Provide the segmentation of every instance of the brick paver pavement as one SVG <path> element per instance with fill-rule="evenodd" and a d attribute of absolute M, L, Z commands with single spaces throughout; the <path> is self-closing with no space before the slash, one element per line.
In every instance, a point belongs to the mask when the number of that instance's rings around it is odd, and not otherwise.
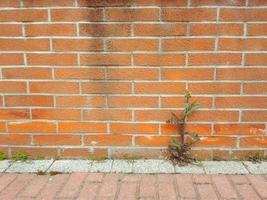
<path fill-rule="evenodd" d="M 2 173 L 0 176 L 0 200 L 10 200 L 15 199 L 19 200 L 42 199 L 42 200 L 63 199 L 92 200 L 110 200 L 114 199 L 123 200 L 150 200 L 154 199 L 165 200 L 194 200 L 198 199 L 209 200 L 214 200 L 218 199 L 229 200 L 235 199 L 250 200 L 267 199 L 267 175 L 210 175 L 164 174 L 151 175 L 127 174 L 117 174 L 85 173 L 59 174 L 54 176 L 46 175 L 24 174 L 14 174 Z"/>

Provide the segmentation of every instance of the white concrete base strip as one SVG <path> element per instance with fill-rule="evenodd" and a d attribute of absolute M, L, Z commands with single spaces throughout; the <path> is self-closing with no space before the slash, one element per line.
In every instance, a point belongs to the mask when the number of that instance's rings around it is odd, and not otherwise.
<path fill-rule="evenodd" d="M 234 161 L 206 161 L 200 162 L 194 165 L 182 166 L 173 166 L 171 162 L 164 160 L 157 159 L 127 160 L 113 160 L 108 160 L 99 161 L 83 160 L 29 160 L 24 162 L 20 161 L 16 161 L 16 162 L 8 160 L 0 161 L 0 173 L 26 173 L 49 172 L 59 172 L 63 173 L 82 172 L 91 172 L 114 173 L 128 173 L 145 174 L 166 173 L 189 174 L 267 174 L 267 162 L 255 163 L 250 162 Z"/>

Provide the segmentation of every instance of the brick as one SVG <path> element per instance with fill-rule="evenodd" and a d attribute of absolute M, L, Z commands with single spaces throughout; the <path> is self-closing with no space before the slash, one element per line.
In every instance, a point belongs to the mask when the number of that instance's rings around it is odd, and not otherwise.
<path fill-rule="evenodd" d="M 265 125 L 263 124 L 215 124 L 214 127 L 214 134 L 229 135 L 260 135 L 264 134 Z"/>
<path fill-rule="evenodd" d="M 216 72 L 216 79 L 219 80 L 267 80 L 267 70 L 263 68 L 224 68 L 218 68 Z"/>
<path fill-rule="evenodd" d="M 266 122 L 267 118 L 267 112 L 265 111 L 261 111 L 245 110 L 247 111 L 242 111 L 242 121 L 245 122 L 250 122 L 248 121 L 255 122 Z"/>
<path fill-rule="evenodd" d="M 0 50 L 3 51 L 40 51 L 49 50 L 49 40 L 45 39 L 6 39 L 0 39 Z"/>
<path fill-rule="evenodd" d="M 230 38 L 223 38 L 219 40 L 219 49 L 222 50 L 226 50 L 239 51 L 246 50 L 250 51 L 252 50 L 259 51 L 263 51 L 267 49 L 267 40 L 263 39 L 256 38 L 250 39 L 231 38 Z"/>
<path fill-rule="evenodd" d="M 267 106 L 267 97 L 228 97 L 216 97 L 215 102 L 215 107 L 218 108 L 246 108 L 244 109 L 253 108 L 266 108 Z"/>
<path fill-rule="evenodd" d="M 198 192 L 200 195 L 200 199 L 211 199 L 218 200 L 215 189 L 211 184 L 198 184 L 196 187 L 198 191 Z"/>
<path fill-rule="evenodd" d="M 148 68 L 109 68 L 107 71 L 107 79 L 114 80 L 157 80 L 158 78 L 158 69 Z"/>
<path fill-rule="evenodd" d="M 170 82 L 137 82 L 139 83 L 135 83 L 135 93 L 138 94 L 182 94 L 184 91 L 185 85 L 184 83 Z"/>
<path fill-rule="evenodd" d="M 192 146 L 197 147 L 215 147 L 228 148 L 232 148 L 236 147 L 236 138 L 232 137 L 226 137 L 212 136 L 208 136 L 210 137 L 205 137 L 203 138 Z"/>
<path fill-rule="evenodd" d="M 191 116 L 190 115 L 189 121 L 199 121 L 222 122 L 234 122 L 238 121 L 239 115 L 238 111 L 234 111 L 218 110 L 210 110 L 206 111 L 202 110 L 204 111 L 198 111 Z"/>
<path fill-rule="evenodd" d="M 256 175 L 248 175 L 247 177 L 252 184 L 255 189 L 261 197 L 261 198 L 265 198 L 267 197 L 267 193 L 265 188 L 266 188 L 267 185 L 266 181 L 263 176 L 259 175 L 255 176 Z"/>
<path fill-rule="evenodd" d="M 254 21 L 265 21 L 267 18 L 266 9 L 262 8 L 263 9 L 253 9 L 245 8 L 247 9 L 241 8 L 222 8 L 220 12 L 220 21 L 243 21 L 247 22 Z"/>
<path fill-rule="evenodd" d="M 8 120 L 11 119 L 9 120 L 16 119 L 29 119 L 29 110 L 27 109 L 6 109 L 2 108 L 1 110 L 0 108 L 0 119 Z"/>
<path fill-rule="evenodd" d="M 123 6 L 127 6 L 131 5 L 131 1 L 127 0 L 126 1 L 124 0 L 117 0 L 113 1 L 107 0 L 97 0 L 93 1 L 83 0 L 78 0 L 78 6 L 95 7 L 112 7 Z"/>
<path fill-rule="evenodd" d="M 27 89 L 26 82 L 18 81 L 0 81 L 0 92 L 3 93 L 26 93 Z M 1 69 L 4 70 L 4 69 L 5 68 Z"/>
<path fill-rule="evenodd" d="M 236 189 L 240 195 L 244 200 L 254 199 L 255 200 L 259 200 L 261 199 L 256 192 L 252 187 L 250 184 L 237 184 L 235 185 Z"/>
<path fill-rule="evenodd" d="M 133 1 L 135 5 L 144 6 L 158 6 L 162 7 L 173 6 L 186 6 L 187 4 L 187 0 L 170 0 L 166 1 L 158 0 L 145 0 L 147 1 L 139 0 L 135 0 Z"/>
<path fill-rule="evenodd" d="M 240 84 L 238 83 L 234 83 L 228 82 L 230 83 L 215 82 L 212 82 L 208 83 L 189 83 L 189 91 L 190 91 L 194 94 L 240 94 Z"/>
<path fill-rule="evenodd" d="M 26 67 L 24 68 L 3 68 L 2 71 L 2 77 L 5 79 L 51 79 L 52 77 L 52 69 L 50 68 L 38 68 L 30 67 Z"/>
<path fill-rule="evenodd" d="M 112 40 L 107 40 L 107 47 L 109 51 L 157 51 L 159 48 L 159 41 L 155 39 L 110 39 Z"/>
<path fill-rule="evenodd" d="M 131 27 L 130 24 L 80 24 L 79 26 L 80 32 L 80 36 L 93 36 L 97 37 L 114 36 L 129 36 L 131 31 Z"/>
<path fill-rule="evenodd" d="M 5 122 L 1 122 L 0 125 L 0 132 L 6 132 L 6 126 Z"/>
<path fill-rule="evenodd" d="M 17 174 L 13 174 L 5 173 L 7 174 L 3 174 L 1 177 L 0 184 L 0 191 L 1 191 L 5 188 L 12 182 L 14 181 L 17 176 Z"/>
<path fill-rule="evenodd" d="M 103 49 L 103 41 L 99 39 L 54 39 L 52 40 L 53 48 L 56 51 L 102 51 Z"/>
<path fill-rule="evenodd" d="M 207 39 L 199 38 L 192 38 L 188 39 L 182 38 L 183 39 L 178 38 L 180 39 L 163 39 L 162 42 L 162 50 L 167 51 L 185 51 L 204 50 L 214 50 L 215 46 L 215 41 L 214 39 L 206 38 Z"/>
<path fill-rule="evenodd" d="M 9 144 L 10 145 L 25 145 L 30 144 L 30 135 L 20 134 L 0 134 L 0 144 L 3 145 Z"/>
<path fill-rule="evenodd" d="M 82 188 L 79 194 L 78 199 L 86 199 L 91 200 L 95 198 L 96 198 L 98 190 L 99 190 L 100 186 L 100 184 L 98 183 L 90 182 L 86 182 L 82 187 Z M 88 192 L 91 195 L 89 196 L 88 197 Z"/>
<path fill-rule="evenodd" d="M 183 108 L 184 106 L 184 98 L 182 97 L 161 97 L 161 107 L 164 108 Z M 192 97 L 192 102 L 197 101 L 201 108 L 211 108 L 212 106 L 212 98 L 210 97 Z"/>
<path fill-rule="evenodd" d="M 192 66 L 198 66 L 223 65 L 241 65 L 241 61 L 242 57 L 240 53 L 196 53 L 192 54 L 189 54 L 189 65 Z"/>
<path fill-rule="evenodd" d="M 8 122 L 8 128 L 9 132 L 14 133 L 51 133 L 56 132 L 56 124 L 52 122 L 44 122 L 40 121 L 36 122 L 32 121 L 21 121 L 19 122 Z"/>
<path fill-rule="evenodd" d="M 1 53 L 0 56 L 0 65 L 23 65 L 24 63 L 24 61 L 23 54 L 13 53 Z"/>
<path fill-rule="evenodd" d="M 30 92 L 33 93 L 46 93 L 65 94 L 75 94 L 79 93 L 79 84 L 75 82 L 61 82 L 57 81 L 53 82 L 37 81 L 39 82 L 30 82 Z"/>
<path fill-rule="evenodd" d="M 267 54 L 254 53 L 250 54 L 249 53 L 245 55 L 245 65 L 251 66 L 264 65 L 262 66 L 266 65 L 267 60 L 267 56 L 266 56 Z"/>
<path fill-rule="evenodd" d="M 107 125 L 103 123 L 99 123 L 83 122 L 59 122 L 58 125 L 58 131 L 62 133 L 104 133 L 107 131 L 106 126 Z"/>
<path fill-rule="evenodd" d="M 7 95 L 9 96 L 5 96 L 5 105 L 8 106 L 14 107 L 19 106 L 40 106 L 49 107 L 53 106 L 53 98 L 52 96 L 38 95 Z"/>
<path fill-rule="evenodd" d="M 69 159 L 75 158 L 84 159 L 88 159 L 89 153 L 90 155 L 88 148 L 64 148 L 66 149 L 61 149 L 61 157 L 64 158 L 71 158 Z M 97 150 L 97 151 L 93 153 L 95 159 L 96 158 L 99 157 L 97 156 L 104 158 L 102 157 L 107 157 L 107 149 L 103 148 L 100 149 L 94 149 Z"/>
<path fill-rule="evenodd" d="M 262 147 L 263 148 L 267 146 L 267 137 L 244 137 L 240 138 L 240 146 L 243 147 L 253 147 L 258 148 Z"/>
<path fill-rule="evenodd" d="M 134 24 L 134 35 L 139 36 L 173 36 L 184 35 L 186 32 L 186 25 L 182 23 L 162 23 L 160 24 Z"/>
<path fill-rule="evenodd" d="M 56 158 L 57 156 L 57 149 L 55 148 L 51 148 L 35 147 L 12 147 L 11 150 L 11 154 L 13 155 L 19 152 L 24 152 L 30 155 L 32 159 L 33 158 L 37 158 L 37 159 L 41 156 L 43 156 L 45 158 Z"/>
<path fill-rule="evenodd" d="M 108 106 L 111 108 L 132 108 L 130 107 L 136 108 L 134 107 L 143 108 L 153 108 L 158 107 L 158 98 L 156 97 L 137 96 L 109 96 L 108 99 Z"/>
<path fill-rule="evenodd" d="M 133 120 L 140 121 L 165 121 L 170 118 L 171 114 L 170 115 L 170 111 L 166 110 L 136 110 L 135 113 L 135 119 Z"/>
<path fill-rule="evenodd" d="M 57 96 L 56 99 L 56 107 L 105 107 L 105 97 L 103 96 Z"/>
<path fill-rule="evenodd" d="M 58 6 L 62 7 L 69 6 L 73 6 L 75 5 L 75 1 L 73 0 L 56 0 L 58 1 L 50 0 L 40 0 L 36 1 L 28 0 L 24 0 L 23 5 L 26 7 L 51 7 Z"/>
<path fill-rule="evenodd" d="M 165 21 L 208 21 L 215 21 L 216 19 L 216 9 L 208 8 L 163 8 L 162 13 L 162 20 Z"/>
<path fill-rule="evenodd" d="M 189 132 L 197 133 L 199 135 L 210 135 L 212 131 L 211 130 L 211 125 L 209 124 L 187 124 L 186 127 L 186 131 Z M 169 124 L 161 124 L 161 134 L 166 135 L 177 135 L 178 131 L 178 129 L 177 125 Z"/>
<path fill-rule="evenodd" d="M 131 55 L 127 54 L 82 54 L 81 56 L 80 54 L 81 65 L 94 66 L 124 66 L 131 65 Z"/>
<path fill-rule="evenodd" d="M 139 9 L 133 8 L 125 8 L 121 9 L 115 8 L 109 8 L 107 9 L 106 10 L 106 20 L 109 21 L 159 21 L 159 9 L 157 8 L 137 8 Z"/>
<path fill-rule="evenodd" d="M 191 6 L 245 6 L 246 4 L 246 0 L 240 0 L 234 1 L 228 0 L 224 1 L 226 0 L 194 0 L 191 2 Z"/>
<path fill-rule="evenodd" d="M 0 3 L 0 7 L 20 7 L 20 0 L 12 0 L 14 1 L 6 0 L 2 0 Z"/>
<path fill-rule="evenodd" d="M 140 186 L 140 193 L 139 195 L 141 199 L 155 199 L 157 196 L 156 179 L 156 176 L 148 175 L 141 175 Z"/>
<path fill-rule="evenodd" d="M 105 77 L 105 73 L 103 67 L 102 69 L 100 68 L 56 68 L 54 71 L 55 75 L 55 79 L 80 79 L 78 80 L 84 79 L 86 80 L 91 79 L 104 79 Z"/>
<path fill-rule="evenodd" d="M 136 54 L 133 56 L 134 60 L 134 65 L 145 66 L 171 66 L 184 65 L 185 63 L 185 54 Z"/>
<path fill-rule="evenodd" d="M 110 129 L 112 134 L 158 134 L 158 125 L 156 124 L 137 123 L 136 124 L 128 123 L 111 123 L 110 125 Z"/>
<path fill-rule="evenodd" d="M 103 146 L 130 146 L 132 142 L 132 136 L 124 135 L 87 135 L 85 136 L 84 137 L 84 144 L 86 145 Z"/>
<path fill-rule="evenodd" d="M 43 146 L 43 145 L 47 146 L 52 145 L 80 145 L 80 136 L 74 135 L 34 135 L 33 138 L 33 142 L 35 145 L 39 145 Z M 54 139 L 51 139 L 52 138 Z"/>
<path fill-rule="evenodd" d="M 90 120 L 107 121 L 119 120 L 122 121 L 130 121 L 132 118 L 132 112 L 129 110 L 113 110 L 99 109 L 95 109 L 93 110 L 84 110 L 83 114 L 83 118 L 86 120 Z"/>
<path fill-rule="evenodd" d="M 35 119 L 40 119 L 57 120 L 79 120 L 81 119 L 80 110 L 74 109 L 32 109 L 32 118 Z"/>
<path fill-rule="evenodd" d="M 27 36 L 75 36 L 76 34 L 76 26 L 73 24 L 29 24 L 25 26 L 25 32 Z"/>
<path fill-rule="evenodd" d="M 115 149 L 111 149 L 112 154 L 112 158 L 123 159 L 125 159 L 125 155 L 130 155 L 134 157 L 141 158 L 161 158 L 162 154 L 163 154 L 161 148 L 127 148 L 113 148 Z"/>
<path fill-rule="evenodd" d="M 77 22 L 84 21 L 102 21 L 103 19 L 103 10 L 101 9 L 86 9 L 79 8 L 75 9 L 52 9 L 51 12 L 51 17 L 52 21 L 68 22 L 77 21 Z"/>
<path fill-rule="evenodd" d="M 193 23 L 189 25 L 190 29 L 190 35 L 215 35 L 232 35 L 234 36 L 243 35 L 243 24 L 239 23 L 232 23 L 228 24 L 222 23 Z"/>
<path fill-rule="evenodd" d="M 131 83 L 127 82 L 92 82 L 88 83 L 82 83 L 82 93 L 86 94 L 90 93 L 88 94 L 130 94 L 131 92 Z"/>
<path fill-rule="evenodd" d="M 212 80 L 213 78 L 213 76 L 214 70 L 209 68 L 187 68 L 162 68 L 161 73 L 161 78 L 164 80 Z"/>
<path fill-rule="evenodd" d="M 28 54 L 27 57 L 28 63 L 29 65 L 40 66 L 44 65 L 45 66 L 73 66 L 77 65 L 77 55 L 73 54 Z"/>
<path fill-rule="evenodd" d="M 48 19 L 48 11 L 43 9 L 42 10 L 40 9 L 37 10 L 33 9 L 20 9 L 18 10 L 1 10 L 0 13 L 0 21 L 3 22 L 13 22 L 11 21 L 20 22 L 26 22 L 47 21 Z"/>
<path fill-rule="evenodd" d="M 171 137 L 161 136 L 139 136 L 135 137 L 135 142 L 136 146 L 151 146 L 164 147 L 168 145 L 171 140 Z"/>
<path fill-rule="evenodd" d="M 18 24 L 0 24 L 0 36 L 12 37 L 17 36 L 22 36 L 22 26 Z M 9 0 L 7 1 L 11 2 Z"/>
<path fill-rule="evenodd" d="M 247 26 L 247 35 L 258 36 L 263 35 L 267 35 L 267 24 L 261 24 L 253 23 L 249 23 Z"/>
<path fill-rule="evenodd" d="M 179 196 L 182 198 L 196 198 L 197 196 L 197 194 L 194 188 L 194 184 L 191 175 L 176 175 L 176 182 L 179 189 Z"/>
<path fill-rule="evenodd" d="M 246 94 L 266 94 L 267 92 L 267 83 L 262 83 L 258 82 L 260 83 L 244 83 L 243 86 L 243 92 Z"/>
<path fill-rule="evenodd" d="M 249 0 L 248 5 L 251 6 L 266 6 L 267 4 L 267 2 L 259 0 Z"/>
<path fill-rule="evenodd" d="M 138 189 L 138 184 L 136 183 L 129 183 L 125 184 L 122 184 L 120 190 L 120 192 L 118 194 L 118 199 L 135 199 L 136 197 L 136 193 Z"/>

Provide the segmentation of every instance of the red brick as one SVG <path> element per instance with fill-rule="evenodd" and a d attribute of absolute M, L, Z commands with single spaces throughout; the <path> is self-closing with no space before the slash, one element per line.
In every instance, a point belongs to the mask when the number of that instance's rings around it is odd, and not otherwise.
<path fill-rule="evenodd" d="M 236 1 L 228 0 L 192 0 L 191 5 L 194 6 L 245 6 L 246 4 L 246 0 L 234 0 Z"/>
<path fill-rule="evenodd" d="M 50 68 L 38 68 L 28 67 L 24 67 L 22 68 L 3 68 L 2 71 L 2 77 L 6 79 L 51 79 L 52 77 L 52 69 Z"/>
<path fill-rule="evenodd" d="M 80 120 L 81 118 L 80 110 L 72 109 L 32 109 L 32 118 L 35 119 L 40 119 L 57 120 Z"/>
<path fill-rule="evenodd" d="M 93 1 L 83 0 L 78 0 L 78 6 L 95 7 L 110 7 L 123 6 L 127 6 L 131 5 L 132 2 L 128 0 L 116 0 L 112 1 L 108 0 L 97 0 Z"/>
<path fill-rule="evenodd" d="M 112 108 L 123 108 L 121 107 L 130 108 L 134 107 L 147 108 L 153 108 L 158 107 L 158 97 L 137 96 L 136 96 L 109 96 L 108 99 L 108 106 Z"/>
<path fill-rule="evenodd" d="M 50 0 L 40 0 L 36 1 L 28 0 L 24 0 L 23 5 L 26 7 L 48 7 L 61 6 L 59 7 L 68 6 L 73 6 L 75 5 L 75 1 L 73 0 L 56 0 L 58 1 Z"/>
<path fill-rule="evenodd" d="M 122 135 L 87 135 L 85 136 L 84 137 L 84 141 L 85 145 L 96 146 L 130 146 L 132 142 L 132 136 Z"/>
<path fill-rule="evenodd" d="M 20 39 L 0 39 L 0 50 L 3 51 L 38 51 L 49 50 L 49 40 L 45 39 L 26 39 L 28 40 Z"/>
<path fill-rule="evenodd" d="M 26 82 L 18 81 L 0 81 L 0 92 L 3 93 L 26 93 L 27 89 Z M 4 69 L 5 68 L 1 69 L 4 70 Z"/>
<path fill-rule="evenodd" d="M 22 25 L 18 24 L 0 24 L 0 36 L 12 37 L 15 36 L 22 36 Z M 11 2 L 9 0 L 7 1 Z"/>
<path fill-rule="evenodd" d="M 113 110 L 99 109 L 96 109 L 92 110 L 84 110 L 83 114 L 83 118 L 86 120 L 90 120 L 107 121 L 112 121 L 116 120 L 123 121 L 130 121 L 132 118 L 132 112 L 129 110 Z"/>
<path fill-rule="evenodd" d="M 189 83 L 189 91 L 190 91 L 194 94 L 240 94 L 240 83 L 229 83 L 215 82 L 211 82 L 209 83 Z"/>
<path fill-rule="evenodd" d="M 259 82 L 260 83 L 243 83 L 243 92 L 246 94 L 266 94 L 267 92 L 267 83 L 263 83 Z"/>
<path fill-rule="evenodd" d="M 253 50 L 258 51 L 262 51 L 267 50 L 267 40 L 263 38 L 253 38 L 249 39 L 231 38 L 223 38 L 219 40 L 219 49 L 222 50 L 241 51 L 247 50 L 249 51 Z"/>
<path fill-rule="evenodd" d="M 179 196 L 182 198 L 197 198 L 197 194 L 195 190 L 193 181 L 192 176 L 193 175 L 182 175 L 178 174 L 180 175 L 175 175 L 176 182 L 179 189 Z"/>
<path fill-rule="evenodd" d="M 216 78 L 216 79 L 221 80 L 267 80 L 267 70 L 263 68 L 218 68 L 216 72 L 217 77 Z"/>
<path fill-rule="evenodd" d="M 75 36 L 76 34 L 76 26 L 73 24 L 29 24 L 25 26 L 25 32 L 27 36 Z"/>
<path fill-rule="evenodd" d="M 81 64 L 81 65 L 94 66 L 124 66 L 131 65 L 131 55 L 127 54 L 82 54 L 81 56 L 80 54 Z"/>
<path fill-rule="evenodd" d="M 114 36 L 129 36 L 131 31 L 131 27 L 130 24 L 80 24 L 79 27 L 81 36 L 93 36 L 97 37 Z"/>
<path fill-rule="evenodd" d="M 51 17 L 52 21 L 61 21 L 59 22 L 68 21 L 66 22 L 73 21 L 102 21 L 103 19 L 103 10 L 101 9 L 85 9 L 79 8 L 77 9 L 52 9 L 51 12 Z"/>
<path fill-rule="evenodd" d="M 72 158 L 88 159 L 88 157 L 90 154 L 89 149 L 87 148 L 64 148 L 66 149 L 61 149 L 61 157 L 63 158 L 67 158 L 74 159 Z M 93 149 L 97 151 L 93 152 L 94 158 L 98 159 L 96 158 L 100 157 L 99 158 L 107 157 L 107 149 L 103 148 Z M 90 195 L 91 197 L 91 194 Z"/>
<path fill-rule="evenodd" d="M 0 119 L 8 120 L 11 119 L 9 120 L 16 119 L 29 119 L 30 113 L 29 115 L 29 110 L 27 109 L 0 109 Z"/>
<path fill-rule="evenodd" d="M 186 126 L 186 130 L 187 132 L 191 132 L 195 133 L 199 135 L 210 135 L 212 130 L 211 129 L 211 125 L 209 124 L 187 124 Z M 161 134 L 166 135 L 177 135 L 178 133 L 178 127 L 177 125 L 167 124 L 161 124 Z"/>
<path fill-rule="evenodd" d="M 246 108 L 244 109 L 251 108 L 263 108 L 263 109 L 267 107 L 267 97 L 216 97 L 215 102 L 215 107 L 220 108 Z"/>
<path fill-rule="evenodd" d="M 242 55 L 239 53 L 195 53 L 193 54 L 189 54 L 189 65 L 198 66 L 217 65 L 241 65 L 241 63 Z"/>
<path fill-rule="evenodd" d="M 253 23 L 249 23 L 247 26 L 247 35 L 259 36 L 262 35 L 267 35 L 267 24 L 261 24 Z"/>
<path fill-rule="evenodd" d="M 236 147 L 236 138 L 232 137 L 224 137 L 214 136 L 211 136 L 207 137 L 202 137 L 202 139 L 196 143 L 195 142 L 194 147 L 215 147 L 228 148 L 232 148 Z"/>
<path fill-rule="evenodd" d="M 185 54 L 135 54 L 134 57 L 134 65 L 145 66 L 171 66 L 184 65 L 185 63 Z"/>
<path fill-rule="evenodd" d="M 267 144 L 267 137 L 242 137 L 244 138 L 240 138 L 240 146 L 243 147 L 254 147 L 258 148 L 263 147 L 261 148 L 266 148 Z"/>
<path fill-rule="evenodd" d="M 40 146 L 46 145 L 44 146 L 49 145 L 55 146 L 53 145 L 80 145 L 80 136 L 72 135 L 34 135 L 33 140 L 35 145 L 42 145 Z"/>
<path fill-rule="evenodd" d="M 201 199 L 218 199 L 216 194 L 215 187 L 214 189 L 213 185 L 209 184 L 197 184 L 196 186 L 197 190 L 199 193 Z"/>
<path fill-rule="evenodd" d="M 0 134 L 0 144 L 5 145 L 9 144 L 10 145 L 25 145 L 30 144 L 30 136 L 28 135 L 22 134 L 24 135 L 18 134 Z"/>
<path fill-rule="evenodd" d="M 19 152 L 24 152 L 30 155 L 31 158 L 35 158 L 40 159 L 40 156 L 46 158 L 56 158 L 57 156 L 57 150 L 56 148 L 52 148 L 34 147 L 12 147 L 11 150 L 11 154 L 14 155 Z"/>
<path fill-rule="evenodd" d="M 0 3 L 0 7 L 20 7 L 20 0 L 11 0 L 13 1 L 7 0 L 2 0 Z"/>
<path fill-rule="evenodd" d="M 262 111 L 256 110 L 258 111 L 249 110 L 245 110 L 247 111 L 242 111 L 242 121 L 245 122 L 250 122 L 248 121 L 255 122 L 266 122 L 267 120 L 267 111 Z"/>
<path fill-rule="evenodd" d="M 135 84 L 135 93 L 140 94 L 181 94 L 184 92 L 185 84 L 186 83 L 168 82 L 138 82 L 136 83 Z"/>
<path fill-rule="evenodd" d="M 47 122 L 35 121 L 37 122 L 31 121 L 23 121 L 21 122 L 9 122 L 8 125 L 8 129 L 10 133 L 52 133 L 56 132 L 56 124 L 52 122 Z"/>
<path fill-rule="evenodd" d="M 14 107 L 17 106 L 40 106 L 49 107 L 53 106 L 53 98 L 52 96 L 38 95 L 7 95 L 9 96 L 5 96 L 5 105 L 8 106 Z"/>
<path fill-rule="evenodd" d="M 46 93 L 65 94 L 74 94 L 79 93 L 79 83 L 75 82 L 59 82 L 55 81 L 51 82 L 39 81 L 37 82 L 30 82 L 30 92 L 33 93 Z"/>
<path fill-rule="evenodd" d="M 56 68 L 54 71 L 56 80 L 57 79 L 80 79 L 78 80 L 84 79 L 88 80 L 89 79 L 103 79 L 105 78 L 104 69 L 98 68 Z"/>
<path fill-rule="evenodd" d="M 266 189 L 267 185 L 266 181 L 262 175 L 247 175 L 247 177 L 252 184 L 255 189 L 261 197 L 261 198 L 265 198 L 267 197 L 267 193 L 265 187 Z"/>
<path fill-rule="evenodd" d="M 215 46 L 215 39 L 205 38 L 207 39 L 199 38 L 193 38 L 187 39 L 183 38 L 181 39 L 163 39 L 162 42 L 162 50 L 167 51 L 185 51 L 204 50 L 214 50 Z"/>
<path fill-rule="evenodd" d="M 248 5 L 251 6 L 266 6 L 267 4 L 267 2 L 260 0 L 249 0 Z"/>
<path fill-rule="evenodd" d="M 182 23 L 162 23 L 160 24 L 134 24 L 134 35 L 139 36 L 169 36 L 184 35 L 186 32 L 186 25 Z"/>
<path fill-rule="evenodd" d="M 265 21 L 267 18 L 267 10 L 263 8 L 261 9 L 236 8 L 222 8 L 220 11 L 220 20 L 223 21 L 243 21 L 247 22 L 254 21 Z"/>
<path fill-rule="evenodd" d="M 53 39 L 52 41 L 53 45 L 53 49 L 56 51 L 102 51 L 103 49 L 103 41 L 100 39 Z"/>
<path fill-rule="evenodd" d="M 1 133 L 6 132 L 6 126 L 5 122 L 0 122 L 0 131 Z"/>
<path fill-rule="evenodd" d="M 1 53 L 0 56 L 0 65 L 23 65 L 24 63 L 24 61 L 23 54 L 13 53 Z"/>
<path fill-rule="evenodd" d="M 112 134 L 158 134 L 158 126 L 157 124 L 133 123 L 111 123 L 110 128 Z"/>
<path fill-rule="evenodd" d="M 216 19 L 216 9 L 210 8 L 163 8 L 162 13 L 162 17 L 163 21 L 206 21 L 215 21 Z"/>
<path fill-rule="evenodd" d="M 213 78 L 213 72 L 215 70 L 208 68 L 189 68 L 162 68 L 161 73 L 161 78 L 164 80 L 212 80 Z"/>
<path fill-rule="evenodd" d="M 109 68 L 107 71 L 107 79 L 116 80 L 157 80 L 158 78 L 158 69 L 150 68 Z"/>
<path fill-rule="evenodd" d="M 214 127 L 215 134 L 228 135 L 260 135 L 264 134 L 265 125 L 263 124 L 215 124 Z"/>
<path fill-rule="evenodd" d="M 163 136 L 139 136 L 135 137 L 135 140 L 136 146 L 153 146 L 164 147 L 168 145 L 171 140 L 171 137 Z"/>
<path fill-rule="evenodd" d="M 159 41 L 155 39 L 112 39 L 107 41 L 107 46 L 108 50 L 113 51 L 157 51 L 159 48 Z"/>
<path fill-rule="evenodd" d="M 190 115 L 189 121 L 203 121 L 208 122 L 206 121 L 215 122 L 234 122 L 238 121 L 239 115 L 238 111 L 234 111 L 218 110 L 210 110 L 206 111 L 202 110 L 204 111 L 198 111 L 191 116 Z"/>
<path fill-rule="evenodd" d="M 246 54 L 245 57 L 245 65 L 252 66 L 262 65 L 265 66 L 267 61 L 267 54 L 261 53 L 263 54 L 259 53 L 253 53 L 249 54 Z"/>
<path fill-rule="evenodd" d="M 1 10 L 0 13 L 0 21 L 3 22 L 8 22 L 12 21 L 19 22 L 30 22 L 43 21 L 47 21 L 48 19 L 48 12 L 47 10 L 35 9 L 20 9 L 18 10 Z"/>
<path fill-rule="evenodd" d="M 184 106 L 184 97 L 161 97 L 161 107 L 164 108 L 183 108 Z M 192 102 L 196 101 L 200 106 L 202 108 L 211 108 L 212 106 L 212 97 L 192 97 Z"/>
<path fill-rule="evenodd" d="M 40 66 L 44 65 L 45 66 L 49 65 L 50 66 L 73 66 L 77 65 L 77 55 L 73 54 L 28 54 L 27 57 L 28 63 L 29 65 Z"/>
<path fill-rule="evenodd" d="M 158 0 L 145 0 L 147 1 L 141 0 L 135 0 L 133 1 L 135 5 L 142 6 L 158 6 L 162 7 L 173 6 L 186 6 L 187 4 L 187 0 L 170 0 L 166 1 Z"/>
<path fill-rule="evenodd" d="M 98 123 L 84 122 L 59 122 L 58 125 L 58 131 L 62 133 L 104 133 L 107 131 L 106 128 L 106 124 L 102 123 Z"/>
<path fill-rule="evenodd" d="M 57 96 L 56 99 L 56 106 L 59 107 L 105 107 L 105 97 L 103 96 Z"/>
<path fill-rule="evenodd" d="M 171 117 L 170 111 L 168 110 L 136 110 L 135 113 L 135 119 L 133 120 L 140 121 L 162 121 L 164 122 Z"/>
<path fill-rule="evenodd" d="M 87 83 L 82 83 L 82 92 L 85 94 L 124 94 L 130 94 L 132 89 L 131 88 L 131 83 L 129 82 L 91 82 Z"/>
<path fill-rule="evenodd" d="M 159 21 L 159 16 L 160 12 L 158 8 L 140 8 L 136 9 L 132 8 L 125 8 L 121 9 L 115 8 L 108 8 L 110 9 L 106 9 L 106 17 L 107 21 Z"/>

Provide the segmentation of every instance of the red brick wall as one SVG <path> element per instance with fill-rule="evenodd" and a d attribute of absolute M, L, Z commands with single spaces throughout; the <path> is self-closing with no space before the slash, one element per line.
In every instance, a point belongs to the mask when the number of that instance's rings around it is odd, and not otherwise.
<path fill-rule="evenodd" d="M 240 157 L 249 151 L 264 152 L 267 146 L 266 121 L 267 122 L 267 1 L 257 0 L 90 0 L 0 0 L 0 9 L 0 150 L 12 154 L 19 151 L 25 151 L 36 156 L 87 157 L 88 152 L 115 157 L 135 156 L 158 157 L 162 148 L 166 147 L 171 137 L 176 135 L 175 128 L 164 123 L 170 116 L 170 110 L 178 112 L 183 108 L 183 94 L 186 89 L 190 90 L 203 107 L 190 118 L 188 129 L 193 130 L 203 136 L 203 140 L 194 147 L 194 153 L 209 159 L 213 156 Z"/>

